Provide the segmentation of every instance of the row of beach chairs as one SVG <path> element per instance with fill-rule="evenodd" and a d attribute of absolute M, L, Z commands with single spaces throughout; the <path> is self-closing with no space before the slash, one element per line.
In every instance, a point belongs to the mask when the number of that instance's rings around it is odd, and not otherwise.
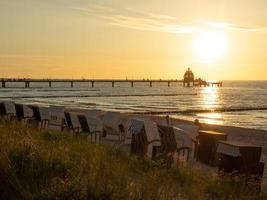
<path fill-rule="evenodd" d="M 72 112 L 67 112 L 63 106 L 55 106 L 43 107 L 39 106 L 31 105 L 18 104 L 10 101 L 0 102 L 0 115 L 7 120 L 14 120 L 23 121 L 24 123 L 37 125 L 36 126 L 41 129 L 47 129 L 59 131 L 69 130 L 76 134 L 87 134 L 93 140 L 98 143 L 102 134 L 103 129 L 103 125 L 102 121 L 98 117 L 98 113 L 102 112 L 99 110 L 90 110 L 85 114 L 79 114 Z"/>
<path fill-rule="evenodd" d="M 170 163 L 182 158 L 185 162 L 189 161 L 194 145 L 194 139 L 196 135 L 192 135 L 189 131 L 184 130 L 180 128 L 157 123 L 149 119 L 143 119 L 132 117 L 126 118 L 121 116 L 120 112 L 104 112 L 100 110 L 87 110 L 80 114 L 76 112 L 67 111 L 63 106 L 54 106 L 44 107 L 40 106 L 19 104 L 9 101 L 0 102 L 0 115 L 7 120 L 20 120 L 26 123 L 36 124 L 41 129 L 48 129 L 60 131 L 68 130 L 76 134 L 83 134 L 88 135 L 92 142 L 99 143 L 103 141 L 113 141 L 122 144 L 130 145 L 130 154 L 135 154 L 142 157 L 146 157 L 152 159 L 163 158 Z"/>

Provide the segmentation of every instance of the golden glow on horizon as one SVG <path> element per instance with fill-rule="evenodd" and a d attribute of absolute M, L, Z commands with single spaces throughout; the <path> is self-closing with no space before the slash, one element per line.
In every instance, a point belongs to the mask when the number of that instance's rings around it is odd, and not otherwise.
<path fill-rule="evenodd" d="M 194 46 L 196 53 L 201 60 L 203 62 L 207 63 L 214 62 L 221 58 L 225 53 L 228 41 L 227 38 L 226 34 L 223 32 L 203 32 L 198 36 L 194 43 Z"/>

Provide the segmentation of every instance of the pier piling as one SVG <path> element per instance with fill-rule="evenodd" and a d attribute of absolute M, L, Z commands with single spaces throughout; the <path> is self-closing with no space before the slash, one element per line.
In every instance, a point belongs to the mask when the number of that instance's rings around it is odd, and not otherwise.
<path fill-rule="evenodd" d="M 2 81 L 2 88 L 5 88 L 6 86 L 5 81 Z"/>
<path fill-rule="evenodd" d="M 25 81 L 25 88 L 29 88 L 30 86 L 30 82 L 29 81 Z"/>

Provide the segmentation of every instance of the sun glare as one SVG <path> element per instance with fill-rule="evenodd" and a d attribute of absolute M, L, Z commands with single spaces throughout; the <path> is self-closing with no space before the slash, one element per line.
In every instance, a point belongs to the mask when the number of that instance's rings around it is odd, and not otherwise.
<path fill-rule="evenodd" d="M 203 63 L 204 62 L 213 62 L 221 58 L 225 53 L 225 52 L 227 45 L 227 35 L 223 32 L 203 32 L 205 33 L 201 33 L 197 38 L 194 43 L 194 46 L 196 53 Z"/>

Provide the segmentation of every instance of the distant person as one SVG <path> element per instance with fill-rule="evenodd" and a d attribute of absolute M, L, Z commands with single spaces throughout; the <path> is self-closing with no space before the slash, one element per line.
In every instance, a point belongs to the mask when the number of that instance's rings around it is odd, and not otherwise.
<path fill-rule="evenodd" d="M 199 120 L 197 119 L 195 119 L 194 122 L 195 125 L 199 126 L 200 124 Z"/>
<path fill-rule="evenodd" d="M 201 125 L 201 124 L 198 119 L 195 119 L 194 122 L 195 125 L 199 127 L 200 130 L 202 128 Z"/>
<path fill-rule="evenodd" d="M 166 124 L 169 125 L 170 125 L 169 116 L 170 115 L 166 115 Z"/>

